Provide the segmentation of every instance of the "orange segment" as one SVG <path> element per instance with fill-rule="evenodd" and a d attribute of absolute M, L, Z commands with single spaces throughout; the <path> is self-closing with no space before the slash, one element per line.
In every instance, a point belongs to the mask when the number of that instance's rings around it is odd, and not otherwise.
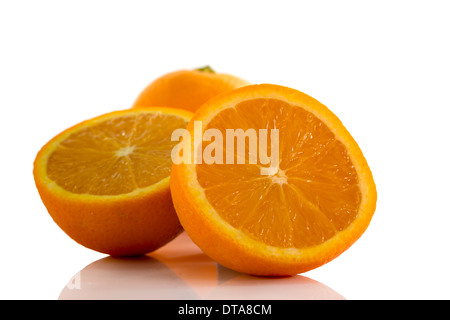
<path fill-rule="evenodd" d="M 214 183 L 209 180 L 217 177 L 217 171 L 222 172 L 220 188 L 205 191 L 207 199 L 218 213 L 233 226 L 255 236 L 261 233 L 264 242 L 270 245 L 285 247 L 306 247 L 314 237 L 314 243 L 322 242 L 330 238 L 338 231 L 347 227 L 357 214 L 361 197 L 356 173 L 343 144 L 335 139 L 334 134 L 316 117 L 303 109 L 277 99 L 254 99 L 239 103 L 234 107 L 220 112 L 206 127 L 211 128 L 220 128 L 224 137 L 226 135 L 225 128 L 233 123 L 232 129 L 265 128 L 273 129 L 274 125 L 280 126 L 278 134 L 284 138 L 280 141 L 280 164 L 278 173 L 270 177 L 261 176 L 258 166 L 223 165 L 220 169 L 203 164 L 197 165 L 197 178 L 199 183 L 203 188 Z M 310 229 L 316 219 L 321 219 L 320 225 L 326 226 L 325 230 Z M 249 200 L 253 196 L 264 197 L 265 203 Z M 251 217 L 251 212 L 260 212 L 267 210 L 263 216 Z M 249 203 L 254 205 L 249 214 L 246 209 Z M 238 176 L 247 178 L 244 182 L 238 180 Z M 308 227 L 304 230 L 298 230 L 304 225 Z M 231 175 L 227 173 L 235 171 L 236 175 Z M 228 201 L 231 194 L 235 199 Z M 296 126 L 289 126 L 290 120 Z M 252 116 L 260 114 L 262 118 Z"/>
<path fill-rule="evenodd" d="M 278 129 L 279 139 L 279 165 L 270 169 L 270 175 L 261 175 L 261 168 L 269 168 L 268 164 L 262 164 L 260 158 L 256 164 L 250 163 L 250 139 L 246 140 L 246 155 L 245 164 L 182 164 L 173 166 L 171 187 L 176 210 L 183 226 L 195 243 L 209 255 L 225 266 L 243 272 L 264 275 L 293 274 L 306 271 L 326 263 L 347 249 L 366 229 L 375 209 L 376 197 L 375 185 L 368 166 L 357 144 L 334 114 L 314 99 L 296 90 L 273 85 L 256 85 L 235 90 L 210 100 L 195 115 L 188 127 L 192 133 L 194 121 L 202 121 L 204 131 L 208 129 L 218 129 L 225 138 L 227 129 L 255 129 L 259 140 L 259 129 Z M 271 143 L 268 139 L 268 154 L 271 154 Z M 202 147 L 204 152 L 209 143 L 204 141 Z M 208 240 L 206 234 L 215 241 Z M 222 147 L 226 151 L 226 142 Z"/>
<path fill-rule="evenodd" d="M 150 113 L 146 112 L 121 116 L 82 128 L 71 134 L 57 146 L 48 159 L 47 168 L 48 177 L 66 190 L 75 193 L 85 193 L 95 195 L 116 195 L 128 193 L 140 188 L 144 188 L 157 182 L 170 175 L 171 162 L 170 153 L 176 143 L 170 140 L 170 135 L 173 130 L 187 126 L 186 120 L 175 115 L 168 115 L 160 113 Z"/>
<path fill-rule="evenodd" d="M 116 111 L 78 124 L 57 136 L 45 145 L 38 154 L 35 161 L 34 174 L 36 185 L 43 201 L 54 220 L 73 239 L 89 248 L 102 252 L 115 255 L 134 255 L 152 251 L 171 240 L 182 230 L 171 201 L 169 186 L 169 179 L 171 167 L 171 151 L 177 142 L 171 141 L 171 135 L 174 129 L 185 128 L 191 116 L 187 111 L 164 108 L 145 108 L 137 110 Z"/>

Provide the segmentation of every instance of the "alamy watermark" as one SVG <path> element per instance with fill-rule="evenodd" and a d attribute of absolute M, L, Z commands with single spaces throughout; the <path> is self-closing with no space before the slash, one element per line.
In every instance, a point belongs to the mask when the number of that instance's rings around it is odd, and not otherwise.
<path fill-rule="evenodd" d="M 203 131 L 202 121 L 194 121 L 194 125 L 193 138 L 188 130 L 184 129 L 178 129 L 174 130 L 171 137 L 171 141 L 180 141 L 172 150 L 171 157 L 174 164 L 239 164 L 245 164 L 248 157 L 248 164 L 258 164 L 263 165 L 261 168 L 261 175 L 272 175 L 278 171 L 279 163 L 279 129 L 275 128 L 271 129 L 257 129 L 250 128 L 244 131 L 243 129 L 225 129 L 225 137 L 221 130 L 212 128 Z M 270 155 L 268 155 L 268 140 L 270 132 Z M 201 146 L 204 142 L 209 142 L 203 149 Z M 246 152 L 246 143 L 248 140 L 248 152 Z M 192 149 L 196 151 L 192 155 Z"/>
<path fill-rule="evenodd" d="M 70 290 L 76 289 L 77 290 L 81 289 L 81 272 L 77 272 L 70 280 L 67 284 L 66 287 Z"/>

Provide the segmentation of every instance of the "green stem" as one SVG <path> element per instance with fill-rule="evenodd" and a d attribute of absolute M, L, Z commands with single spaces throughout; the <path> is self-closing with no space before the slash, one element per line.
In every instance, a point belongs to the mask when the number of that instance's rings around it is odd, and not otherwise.
<path fill-rule="evenodd" d="M 200 68 L 195 69 L 195 70 L 203 72 L 214 73 L 216 72 L 208 65 Z"/>

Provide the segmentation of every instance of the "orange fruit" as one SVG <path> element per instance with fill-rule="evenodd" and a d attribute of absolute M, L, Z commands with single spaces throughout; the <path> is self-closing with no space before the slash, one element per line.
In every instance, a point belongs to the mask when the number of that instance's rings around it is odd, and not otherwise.
<path fill-rule="evenodd" d="M 208 255 L 219 263 L 231 269 L 245 273 L 270 276 L 299 274 L 320 266 L 334 259 L 348 248 L 361 236 L 368 226 L 376 208 L 376 189 L 370 169 L 358 145 L 337 117 L 324 105 L 307 95 L 296 90 L 275 85 L 265 84 L 243 87 L 215 97 L 204 104 L 192 118 L 187 128 L 191 137 L 195 136 L 194 127 L 201 121 L 201 132 L 206 133 L 208 129 L 217 129 L 223 136 L 222 146 L 223 158 L 231 152 L 231 161 L 205 161 L 174 163 L 171 175 L 171 193 L 180 222 L 193 241 Z M 260 155 L 256 162 L 250 162 L 250 135 L 245 141 L 245 163 L 238 163 L 240 155 L 236 147 L 230 150 L 226 148 L 227 129 L 242 129 L 245 133 L 254 128 L 260 144 L 264 139 L 260 129 L 267 129 L 267 155 L 275 155 L 278 147 L 280 161 L 269 163 Z M 190 154 L 205 155 L 205 151 L 217 154 L 219 147 L 211 151 L 212 138 L 190 144 Z M 275 133 L 272 138 L 272 132 L 278 132 L 278 144 L 272 143 L 277 141 Z M 259 144 L 258 153 L 263 149 Z M 182 141 L 190 137 L 185 135 Z"/>
<path fill-rule="evenodd" d="M 243 86 L 248 85 L 249 83 L 232 75 L 220 73 L 215 73 L 210 67 L 206 67 L 193 70 L 180 70 L 166 74 L 157 79 L 147 86 L 138 97 L 133 106 L 134 107 L 164 106 L 183 109 L 194 112 L 205 102 L 216 95 Z"/>
<path fill-rule="evenodd" d="M 40 150 L 35 159 L 33 172 L 36 185 L 42 200 L 54 221 L 73 239 L 86 247 L 104 253 L 117 256 L 139 255 L 155 250 L 176 237 L 182 230 L 171 200 L 169 185 L 171 165 L 171 151 L 176 142 L 171 141 L 171 132 L 178 128 L 185 128 L 192 114 L 183 110 L 164 108 L 144 108 L 112 112 L 80 123 L 64 131 L 52 139 Z"/>

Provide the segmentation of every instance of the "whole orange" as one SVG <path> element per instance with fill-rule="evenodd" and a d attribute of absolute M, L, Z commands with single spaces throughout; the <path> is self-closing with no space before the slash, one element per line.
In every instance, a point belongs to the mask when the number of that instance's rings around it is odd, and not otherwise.
<path fill-rule="evenodd" d="M 179 108 L 194 112 L 204 103 L 211 98 L 217 95 L 249 84 L 248 82 L 232 75 L 214 72 L 210 67 L 206 67 L 193 70 L 180 70 L 166 74 L 157 79 L 147 86 L 138 97 L 133 106 L 134 107 L 164 106 L 168 107 Z"/>

